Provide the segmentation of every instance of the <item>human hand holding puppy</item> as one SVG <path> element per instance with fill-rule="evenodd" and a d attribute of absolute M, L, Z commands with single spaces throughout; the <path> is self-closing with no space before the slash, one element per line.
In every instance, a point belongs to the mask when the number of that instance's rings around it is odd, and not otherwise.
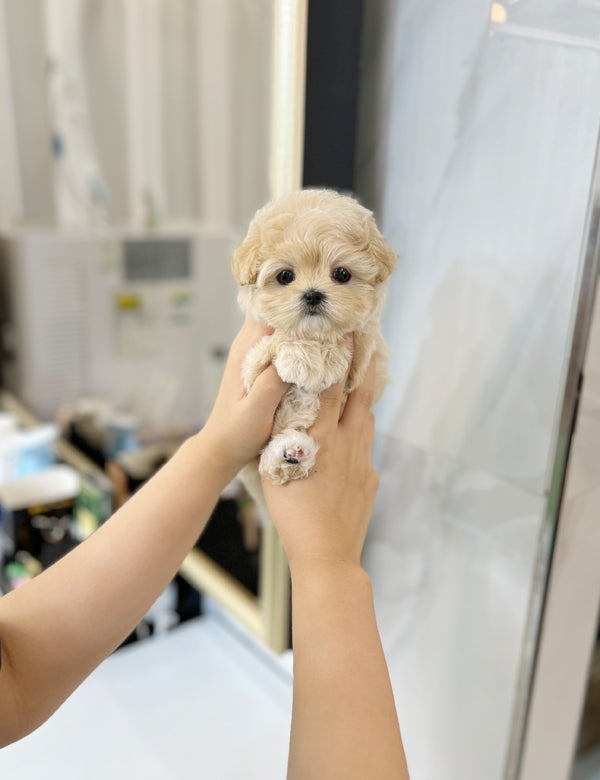
<path fill-rule="evenodd" d="M 350 394 L 341 415 L 347 378 L 323 392 L 317 418 L 309 433 L 321 443 L 315 467 L 306 478 L 277 485 L 263 478 L 265 500 L 288 557 L 292 579 L 293 681 L 294 690 L 288 773 L 289 780 L 302 780 L 308 777 L 342 777 L 348 780 L 376 777 L 382 780 L 408 780 L 409 776 L 387 667 L 377 627 L 370 578 L 359 563 L 379 480 L 370 460 L 375 424 L 371 411 L 377 366 L 371 359 L 363 383 Z"/>
<path fill-rule="evenodd" d="M 387 280 L 398 260 L 377 229 L 371 213 L 352 199 L 325 190 L 301 191 L 259 210 L 231 263 L 240 288 L 238 300 L 243 311 L 273 329 L 249 351 L 241 370 L 248 393 L 271 363 L 289 386 L 276 412 L 271 440 L 261 455 L 259 471 L 252 462 L 239 474 L 265 516 L 270 513 L 288 556 L 292 578 L 292 616 L 294 660 L 294 690 L 288 778 L 327 777 L 362 778 L 408 778 L 391 685 L 376 624 L 370 579 L 359 562 L 378 483 L 370 455 L 373 438 L 371 404 L 381 396 L 386 379 L 387 350 L 378 324 Z M 347 336 L 350 332 L 353 343 L 351 366 Z"/>
<path fill-rule="evenodd" d="M 265 366 L 246 393 L 241 376 L 244 355 L 257 343 L 271 337 L 269 329 L 248 319 L 233 344 L 218 397 L 206 426 L 185 442 L 166 464 L 90 537 L 35 579 L 0 598 L 0 747 L 21 738 L 45 721 L 95 667 L 123 641 L 170 582 L 208 520 L 223 488 L 243 463 L 256 457 L 268 438 L 279 401 L 287 387 L 272 366 Z M 351 394 L 340 420 L 344 394 L 356 363 L 357 343 L 354 339 L 354 362 L 341 382 L 321 393 L 319 416 L 310 429 L 321 445 L 315 470 L 305 479 L 278 486 L 265 483 L 271 512 L 289 556 L 293 580 L 294 693 L 288 776 L 291 780 L 310 777 L 376 778 L 408 778 L 390 683 L 376 625 L 370 580 L 358 562 L 378 481 L 369 460 L 374 427 L 370 409 L 376 367 L 371 364 L 363 384 Z"/>
<path fill-rule="evenodd" d="M 315 467 L 305 479 L 291 481 L 283 485 L 274 485 L 269 479 L 263 479 L 263 489 L 268 508 L 287 555 L 293 579 L 329 567 L 339 568 L 359 566 L 362 549 L 380 478 L 372 466 L 371 455 L 374 432 L 374 418 L 371 412 L 375 381 L 375 359 L 371 359 L 363 383 L 350 394 L 341 415 L 345 385 L 350 366 L 342 381 L 322 392 L 319 414 L 309 432 L 320 444 Z"/>
<path fill-rule="evenodd" d="M 250 461 L 255 459 L 270 437 L 275 413 L 282 396 L 288 386 L 280 377 L 274 366 L 267 362 L 256 376 L 250 388 L 245 388 L 242 379 L 242 367 L 247 354 L 271 334 L 272 330 L 247 317 L 231 347 L 220 388 L 211 413 L 203 429 L 203 436 L 211 441 L 215 459 L 220 459 L 230 479 Z"/>

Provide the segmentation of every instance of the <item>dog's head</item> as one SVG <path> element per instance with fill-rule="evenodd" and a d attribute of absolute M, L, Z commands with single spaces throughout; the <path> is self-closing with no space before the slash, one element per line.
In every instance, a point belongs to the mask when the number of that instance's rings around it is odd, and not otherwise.
<path fill-rule="evenodd" d="M 367 322 L 378 315 L 383 301 L 385 281 L 396 266 L 397 258 L 377 228 L 372 214 L 353 199 L 328 190 L 301 190 L 259 210 L 250 225 L 247 236 L 232 256 L 233 273 L 240 287 L 239 303 L 245 313 L 277 330 L 282 330 L 300 338 L 313 338 L 324 332 L 341 334 L 362 329 Z"/>

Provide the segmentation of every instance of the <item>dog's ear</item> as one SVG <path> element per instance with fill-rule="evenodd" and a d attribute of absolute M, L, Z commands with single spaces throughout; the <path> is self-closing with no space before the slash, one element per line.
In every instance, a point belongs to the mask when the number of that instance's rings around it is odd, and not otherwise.
<path fill-rule="evenodd" d="M 247 236 L 233 253 L 231 262 L 233 273 L 237 283 L 241 286 L 251 285 L 256 282 L 257 277 L 260 266 L 259 252 L 261 244 L 258 231 L 251 226 Z"/>
<path fill-rule="evenodd" d="M 376 279 L 377 283 L 385 281 L 396 268 L 399 258 L 397 254 L 393 252 L 389 245 L 378 229 L 374 221 L 375 220 L 371 220 L 371 236 L 369 246 L 369 251 L 377 266 L 377 274 Z"/>

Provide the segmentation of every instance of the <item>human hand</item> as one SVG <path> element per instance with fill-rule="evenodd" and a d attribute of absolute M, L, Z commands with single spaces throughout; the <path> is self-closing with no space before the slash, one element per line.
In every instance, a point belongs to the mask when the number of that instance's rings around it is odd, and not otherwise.
<path fill-rule="evenodd" d="M 375 361 L 373 357 L 367 370 L 364 381 L 348 398 L 343 415 L 339 418 L 346 378 L 321 394 L 321 405 L 317 420 L 308 432 L 320 445 L 315 467 L 307 477 L 276 486 L 268 480 L 263 480 L 263 489 L 268 508 L 287 555 L 293 578 L 297 571 L 310 569 L 314 566 L 359 565 L 363 545 L 379 482 L 379 478 L 371 463 L 371 451 L 374 434 L 374 417 L 370 410 L 373 397 L 375 377 Z"/>
<path fill-rule="evenodd" d="M 251 319 L 247 318 L 232 344 L 220 388 L 212 411 L 201 433 L 204 438 L 210 440 L 213 455 L 233 476 L 251 460 L 257 456 L 270 437 L 276 410 L 283 395 L 289 386 L 280 379 L 273 365 L 269 365 L 256 379 L 248 393 L 244 389 L 242 378 L 242 366 L 247 353 L 258 341 L 270 332 L 267 328 Z"/>

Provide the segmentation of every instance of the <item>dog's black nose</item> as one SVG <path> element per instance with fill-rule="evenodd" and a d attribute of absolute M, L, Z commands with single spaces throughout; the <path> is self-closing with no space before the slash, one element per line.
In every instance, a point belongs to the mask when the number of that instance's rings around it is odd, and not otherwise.
<path fill-rule="evenodd" d="M 308 306 L 314 307 L 321 303 L 325 297 L 324 293 L 317 290 L 311 289 L 304 293 L 303 299 Z"/>

